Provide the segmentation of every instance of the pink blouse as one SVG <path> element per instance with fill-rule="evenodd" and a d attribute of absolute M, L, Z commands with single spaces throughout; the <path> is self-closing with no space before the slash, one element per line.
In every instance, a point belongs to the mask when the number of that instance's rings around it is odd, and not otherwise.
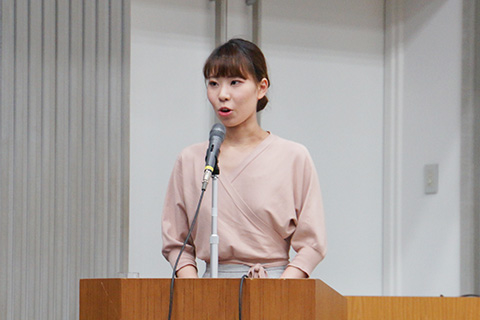
<path fill-rule="evenodd" d="M 259 263 L 266 267 L 285 265 L 296 267 L 309 275 L 320 261 L 324 258 L 326 251 L 326 238 L 322 197 L 315 167 L 307 149 L 302 145 L 271 134 L 248 155 L 234 171 L 227 173 L 223 172 L 219 163 L 220 172 L 218 182 L 218 212 L 219 264 L 243 264 L 251 266 Z M 165 201 L 162 220 L 163 254 L 173 267 L 194 216 L 198 200 L 201 193 L 201 184 L 208 141 L 190 146 L 183 150 L 178 157 L 170 179 Z M 205 194 L 195 229 L 192 234 L 193 238 L 187 246 L 177 266 L 177 270 L 187 265 L 196 266 L 195 256 L 209 263 L 210 258 L 211 208 L 211 185 Z M 289 251 L 291 245 L 296 252 L 295 257 L 289 262 Z"/>

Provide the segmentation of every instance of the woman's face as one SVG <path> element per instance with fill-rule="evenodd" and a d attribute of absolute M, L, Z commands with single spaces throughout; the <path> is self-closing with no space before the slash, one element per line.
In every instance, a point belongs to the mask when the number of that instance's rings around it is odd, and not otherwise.
<path fill-rule="evenodd" d="M 236 127 L 249 124 L 253 121 L 257 122 L 256 115 L 257 101 L 265 95 L 268 88 L 268 82 L 264 78 L 259 84 L 250 77 L 246 79 L 239 77 L 213 77 L 207 79 L 207 95 L 210 102 L 211 103 L 218 118 L 226 127 Z"/>

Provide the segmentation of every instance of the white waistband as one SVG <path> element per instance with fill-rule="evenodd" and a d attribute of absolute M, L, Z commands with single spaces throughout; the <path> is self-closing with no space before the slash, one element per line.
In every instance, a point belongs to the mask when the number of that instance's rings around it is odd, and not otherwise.
<path fill-rule="evenodd" d="M 249 278 L 278 278 L 282 275 L 284 270 L 286 269 L 286 265 L 282 266 L 274 267 L 270 267 L 264 268 L 261 264 L 257 264 L 251 267 L 247 265 L 237 264 L 219 264 L 218 269 L 218 278 L 240 278 L 244 275 L 248 275 Z M 208 263 L 204 276 L 202 277 L 207 278 L 211 277 L 210 271 L 210 266 Z"/>

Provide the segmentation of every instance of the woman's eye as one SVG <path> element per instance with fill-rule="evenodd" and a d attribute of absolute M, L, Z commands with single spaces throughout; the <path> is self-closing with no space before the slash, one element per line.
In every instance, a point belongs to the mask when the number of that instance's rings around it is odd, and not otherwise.
<path fill-rule="evenodd" d="M 232 80 L 231 83 L 231 85 L 237 85 L 241 83 L 239 80 Z"/>
<path fill-rule="evenodd" d="M 208 86 L 214 87 L 217 86 L 217 82 L 213 81 L 209 81 L 208 84 Z"/>

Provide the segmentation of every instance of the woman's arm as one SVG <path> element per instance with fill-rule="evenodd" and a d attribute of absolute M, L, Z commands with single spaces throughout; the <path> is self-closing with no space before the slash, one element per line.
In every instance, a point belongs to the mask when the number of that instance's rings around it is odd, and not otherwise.
<path fill-rule="evenodd" d="M 181 250 L 184 241 L 189 229 L 188 217 L 186 212 L 187 204 L 184 200 L 185 198 L 184 193 L 190 191 L 182 178 L 184 176 L 191 176 L 190 172 L 183 167 L 184 156 L 182 152 L 177 158 L 170 177 L 165 198 L 162 219 L 162 240 L 163 244 L 162 253 L 170 263 L 172 267 L 177 260 Z M 188 278 L 197 277 L 195 257 L 195 249 L 193 246 L 193 240 L 186 244 L 182 255 L 178 262 L 176 273 L 178 277 Z M 187 268 L 188 265 L 194 270 Z M 182 270 L 184 268 L 187 270 Z"/>
<path fill-rule="evenodd" d="M 310 156 L 307 149 L 302 167 L 299 165 L 296 174 L 296 179 L 294 187 L 297 192 L 295 194 L 295 207 L 297 215 L 297 221 L 296 228 L 291 238 L 291 246 L 297 253 L 289 264 L 289 266 L 298 268 L 309 276 L 318 264 L 324 258 L 326 251 L 326 238 L 323 203 L 318 178 L 313 161 Z"/>
<path fill-rule="evenodd" d="M 292 279 L 299 278 L 308 278 L 308 275 L 304 272 L 296 267 L 288 266 L 284 271 L 280 278 L 288 278 Z"/>
<path fill-rule="evenodd" d="M 198 278 L 198 275 L 197 270 L 194 266 L 190 265 L 187 265 L 183 267 L 176 272 L 177 278 Z"/>

